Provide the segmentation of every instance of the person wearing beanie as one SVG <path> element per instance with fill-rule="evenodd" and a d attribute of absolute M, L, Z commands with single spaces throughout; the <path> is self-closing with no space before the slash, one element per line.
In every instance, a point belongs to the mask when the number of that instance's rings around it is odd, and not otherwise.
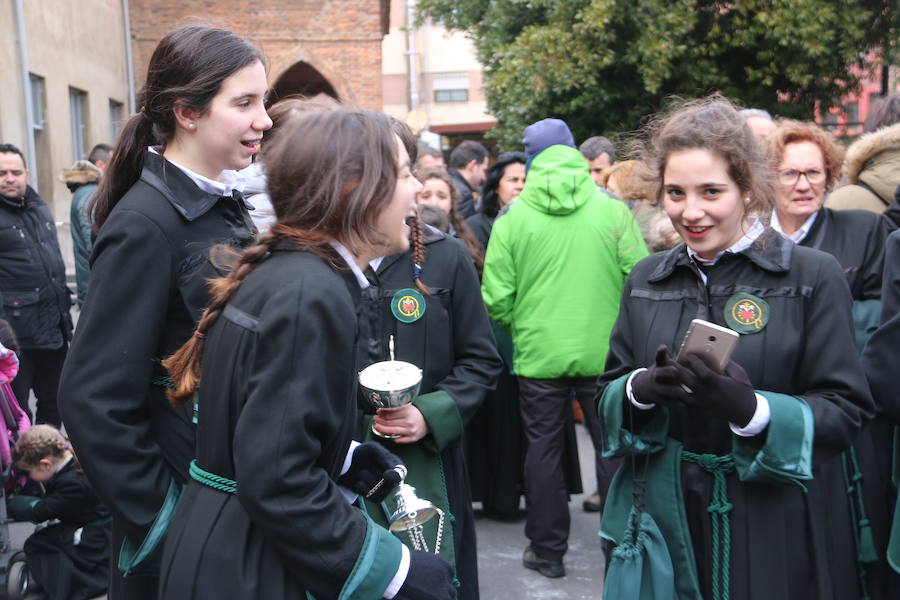
<path fill-rule="evenodd" d="M 618 314 L 619 299 L 626 277 L 635 263 L 648 254 L 640 232 L 627 206 L 597 187 L 566 123 L 558 119 L 545 119 L 527 127 L 523 141 L 530 165 L 525 187 L 503 216 L 495 221 L 485 260 L 482 293 L 489 315 L 510 333 L 515 351 L 513 367 L 519 379 L 522 420 L 528 442 L 524 471 L 528 513 L 525 532 L 530 541 L 523 556 L 523 565 L 548 577 L 562 577 L 565 573 L 563 562 L 569 530 L 568 496 L 563 463 L 566 424 L 572 392 L 584 408 L 597 462 L 601 466 L 598 416 L 593 402 L 597 377 L 603 371 L 611 328 Z M 608 481 L 600 483 L 601 494 L 605 494 Z"/>

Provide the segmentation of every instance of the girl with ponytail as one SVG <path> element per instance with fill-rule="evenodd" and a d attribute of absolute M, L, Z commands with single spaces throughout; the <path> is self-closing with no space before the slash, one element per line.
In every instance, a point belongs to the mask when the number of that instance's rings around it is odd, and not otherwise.
<path fill-rule="evenodd" d="M 419 493 L 456 518 L 445 523 L 441 554 L 453 560 L 459 585 L 457 597 L 463 600 L 478 599 L 478 582 L 474 519 L 462 441 L 464 428 L 494 385 L 501 366 L 481 296 L 478 276 L 466 244 L 411 217 L 410 248 L 404 252 L 386 255 L 371 262 L 378 289 L 364 295 L 362 313 L 370 321 L 359 329 L 367 339 L 357 370 L 389 357 L 389 340 L 393 335 L 396 357 L 422 368 L 423 378 L 418 397 L 410 404 L 396 409 L 379 409 L 372 419 L 379 433 L 400 436 L 389 440 L 368 435 L 402 458 L 409 467 L 408 481 Z M 394 130 L 414 157 L 417 148 L 413 134 L 403 122 L 393 121 Z M 387 516 L 381 505 L 369 505 L 369 513 L 376 522 L 387 523 Z M 400 301 L 418 303 L 418 312 L 404 311 Z M 425 530 L 429 542 L 436 534 L 436 529 Z M 368 422 L 363 431 L 372 432 Z"/>
<path fill-rule="evenodd" d="M 59 400 L 61 413 L 85 472 L 113 516 L 113 546 L 116 550 L 109 599 L 157 599 L 157 568 L 168 511 L 187 478 L 194 447 L 191 407 L 170 405 L 164 396 L 168 380 L 160 362 L 190 338 L 209 299 L 207 281 L 220 272 L 210 259 L 210 249 L 220 243 L 239 250 L 252 242 L 256 233 L 243 200 L 238 170 L 248 166 L 270 122 L 263 104 L 268 85 L 261 51 L 229 31 L 198 25 L 174 30 L 160 41 L 149 62 L 146 80 L 138 96 L 139 111 L 128 120 L 117 142 L 113 158 L 91 208 L 99 228 L 93 255 L 91 284 L 63 372 Z"/>
<path fill-rule="evenodd" d="M 335 110 L 287 117 L 262 156 L 276 222 L 257 244 L 246 251 L 228 276 L 212 282 L 212 299 L 199 322 L 195 335 L 165 363 L 174 383 L 169 398 L 178 405 L 198 405 L 197 450 L 190 467 L 190 481 L 173 517 L 162 560 L 160 597 L 169 600 L 315 598 L 381 598 L 449 600 L 453 594 L 450 565 L 437 555 L 406 549 L 397 538 L 350 504 L 358 494 L 380 503 L 400 479 L 394 468 L 403 461 L 378 444 L 352 442 L 359 423 L 356 380 L 359 301 L 371 284 L 363 272 L 374 257 L 406 251 L 411 228 L 404 222 L 414 211 L 419 184 L 410 174 L 410 159 L 393 132 L 389 118 L 370 111 Z"/>

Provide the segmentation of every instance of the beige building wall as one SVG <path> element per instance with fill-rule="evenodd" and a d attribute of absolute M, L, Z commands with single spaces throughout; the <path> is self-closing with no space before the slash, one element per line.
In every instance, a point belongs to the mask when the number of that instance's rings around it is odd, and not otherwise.
<path fill-rule="evenodd" d="M 72 269 L 71 238 L 69 231 L 69 212 L 71 195 L 60 179 L 62 169 L 70 166 L 77 159 L 84 158 L 94 145 L 101 142 L 114 143 L 110 100 L 121 104 L 123 118 L 128 116 L 128 95 L 123 8 L 122 0 L 23 0 L 25 33 L 30 73 L 44 78 L 43 129 L 35 131 L 37 161 L 35 177 L 39 193 L 52 211 L 58 224 L 60 241 L 67 266 Z M 7 76 L 5 80 L 7 87 L 0 106 L 0 140 L 16 145 L 27 155 L 27 125 L 19 57 L 17 32 L 13 2 L 7 1 L 0 7 L 0 34 L 7 43 L 0 45 L 0 67 Z M 84 91 L 84 156 L 73 156 L 70 89 Z M 35 165 L 28 164 L 30 170 L 35 171 Z"/>
<path fill-rule="evenodd" d="M 476 57 L 472 43 L 462 33 L 453 33 L 429 21 L 416 30 L 416 52 L 418 76 L 418 109 L 427 113 L 429 126 L 435 126 L 495 122 L 494 118 L 488 114 L 482 86 L 482 68 Z M 382 41 L 382 57 L 384 85 L 384 111 L 398 118 L 405 118 L 410 108 L 406 21 L 406 1 L 394 0 L 391 4 L 390 32 Z M 468 101 L 439 102 L 435 100 L 435 82 L 438 76 L 450 74 L 465 75 L 468 81 Z"/>

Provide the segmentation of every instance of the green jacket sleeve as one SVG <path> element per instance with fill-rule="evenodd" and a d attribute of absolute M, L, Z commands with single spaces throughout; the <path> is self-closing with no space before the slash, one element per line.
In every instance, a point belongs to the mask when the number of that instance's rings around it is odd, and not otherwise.
<path fill-rule="evenodd" d="M 771 419 L 765 436 L 744 437 L 733 436 L 732 454 L 740 481 L 784 485 L 802 485 L 801 481 L 812 479 L 812 460 L 814 427 L 813 414 L 806 402 L 794 396 L 764 391 L 757 391 L 769 401 Z"/>
<path fill-rule="evenodd" d="M 484 303 L 490 317 L 508 331 L 511 331 L 513 307 L 515 303 L 517 286 L 516 275 L 511 249 L 508 244 L 508 214 L 496 220 L 492 233 L 491 239 L 485 258 L 481 290 Z"/>

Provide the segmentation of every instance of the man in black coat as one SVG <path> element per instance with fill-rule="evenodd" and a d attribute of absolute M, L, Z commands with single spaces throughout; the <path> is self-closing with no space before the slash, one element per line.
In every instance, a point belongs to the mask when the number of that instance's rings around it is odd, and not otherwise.
<path fill-rule="evenodd" d="M 17 377 L 12 383 L 13 390 L 26 413 L 31 414 L 28 409 L 29 392 L 33 389 L 37 400 L 37 420 L 59 427 L 61 423 L 57 403 L 57 389 L 73 328 L 70 313 L 71 293 L 66 284 L 65 268 L 59 246 L 53 217 L 44 202 L 27 183 L 28 173 L 21 150 L 10 144 L 0 144 L 0 288 L 5 316 L 15 331 L 20 347 L 20 369 Z"/>
<path fill-rule="evenodd" d="M 460 199 L 455 208 L 459 216 L 464 220 L 475 213 L 477 208 L 473 192 L 478 189 L 485 180 L 488 163 L 488 151 L 478 142 L 468 140 L 459 144 L 450 154 L 448 173 L 460 195 Z"/>

